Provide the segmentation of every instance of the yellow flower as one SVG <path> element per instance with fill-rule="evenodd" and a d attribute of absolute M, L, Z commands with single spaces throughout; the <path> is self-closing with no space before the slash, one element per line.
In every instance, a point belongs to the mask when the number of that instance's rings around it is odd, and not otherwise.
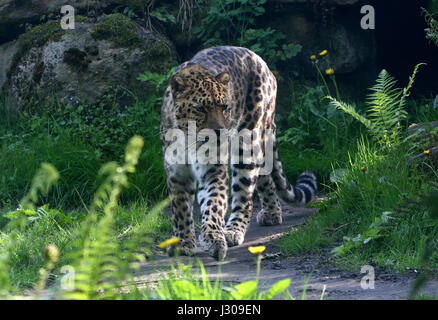
<path fill-rule="evenodd" d="M 359 169 L 363 172 L 367 171 L 366 170 L 366 166 L 365 168 L 364 166 Z"/>
<path fill-rule="evenodd" d="M 59 251 L 58 247 L 52 244 L 48 244 L 44 249 L 44 256 L 47 261 L 51 263 L 57 263 L 59 259 Z"/>
<path fill-rule="evenodd" d="M 335 72 L 333 68 L 329 68 L 325 70 L 325 73 L 328 75 L 334 75 Z"/>
<path fill-rule="evenodd" d="M 176 237 L 172 238 L 171 238 L 162 242 L 157 246 L 162 249 L 166 249 L 167 247 L 176 245 L 180 243 L 180 238 Z"/>
<path fill-rule="evenodd" d="M 317 56 L 315 55 L 311 55 L 310 58 L 312 60 L 316 60 L 317 58 Z"/>
<path fill-rule="evenodd" d="M 260 254 L 265 251 L 266 247 L 267 246 L 250 246 L 249 248 L 248 246 L 248 251 L 253 254 L 257 255 Z"/>
<path fill-rule="evenodd" d="M 428 150 L 424 150 L 423 153 L 423 154 L 428 155 L 431 153 L 430 149 L 426 149 Z"/>
<path fill-rule="evenodd" d="M 319 53 L 320 56 L 324 56 L 328 54 L 328 50 L 324 50 Z"/>

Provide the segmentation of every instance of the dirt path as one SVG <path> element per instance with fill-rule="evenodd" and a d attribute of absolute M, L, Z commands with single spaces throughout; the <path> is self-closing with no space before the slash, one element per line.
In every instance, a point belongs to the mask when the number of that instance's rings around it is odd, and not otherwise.
<path fill-rule="evenodd" d="M 260 227 L 253 218 L 243 246 L 230 248 L 226 259 L 219 263 L 205 253 L 200 251 L 195 258 L 179 257 L 181 262 L 195 262 L 197 258 L 201 259 L 209 276 L 213 279 L 219 276 L 223 281 L 236 283 L 254 279 L 256 271 L 255 257 L 248 252 L 247 247 L 262 244 L 267 246 L 266 258 L 262 260 L 260 277 L 262 287 L 268 287 L 280 279 L 291 278 L 292 282 L 290 289 L 292 296 L 299 298 L 307 281 L 307 299 L 319 299 L 325 287 L 324 299 L 406 299 L 415 275 L 401 275 L 375 270 L 375 289 L 363 290 L 359 284 L 364 274 L 358 272 L 345 272 L 329 263 L 329 251 L 314 256 L 310 254 L 297 257 L 282 258 L 278 248 L 272 245 L 272 241 L 280 237 L 286 232 L 304 223 L 308 216 L 315 213 L 314 209 L 284 207 L 283 225 L 268 227 Z M 139 285 L 157 280 L 163 272 L 168 267 L 175 263 L 174 259 L 159 254 L 154 261 L 143 265 L 136 279 Z M 438 279 L 432 279 L 424 288 L 423 293 L 429 296 L 438 296 Z"/>

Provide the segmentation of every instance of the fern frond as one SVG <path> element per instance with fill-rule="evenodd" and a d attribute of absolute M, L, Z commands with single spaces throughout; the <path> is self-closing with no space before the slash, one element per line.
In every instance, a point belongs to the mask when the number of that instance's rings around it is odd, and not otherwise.
<path fill-rule="evenodd" d="M 128 262 L 131 269 L 138 269 L 140 263 L 145 261 L 145 254 L 153 254 L 150 246 L 152 242 L 152 236 L 154 235 L 149 234 L 149 228 L 145 228 L 146 231 L 139 230 L 133 234 L 130 238 L 126 240 L 121 252 L 122 258 L 123 260 Z M 158 217 L 162 212 L 170 203 L 170 199 L 168 198 L 155 205 L 148 213 L 145 218 L 144 223 L 154 223 Z"/>
<path fill-rule="evenodd" d="M 369 90 L 373 91 L 367 97 L 368 112 L 369 118 L 373 121 L 374 127 L 380 131 L 379 139 L 383 139 L 384 143 L 389 143 L 397 135 L 401 128 L 401 121 L 405 120 L 407 116 L 406 111 L 400 107 L 400 100 L 402 96 L 402 90 L 396 86 L 396 81 L 386 70 L 382 70 L 379 75 L 374 86 Z"/>
<path fill-rule="evenodd" d="M 88 216 L 82 225 L 75 248 L 70 255 L 75 272 L 73 291 L 60 292 L 64 297 L 71 299 L 113 299 L 117 297 L 117 289 L 123 281 L 130 277 L 129 261 L 125 260 L 126 255 L 121 254 L 121 247 L 114 230 L 115 221 L 114 217 L 119 197 L 123 187 L 127 185 L 127 173 L 134 173 L 143 144 L 142 137 L 134 136 L 128 143 L 125 154 L 125 163 L 120 166 L 115 163 L 110 163 L 102 167 L 100 173 L 106 175 L 104 182 L 97 190 Z"/>
<path fill-rule="evenodd" d="M 348 114 L 360 122 L 368 129 L 373 132 L 374 128 L 373 123 L 368 119 L 357 112 L 354 107 L 344 102 L 340 101 L 339 102 L 336 98 L 329 96 L 325 97 L 329 100 L 330 104 L 337 109 L 342 111 Z"/>
<path fill-rule="evenodd" d="M 382 70 L 378 76 L 375 84 L 370 88 L 371 92 L 367 97 L 366 101 L 367 109 L 367 116 L 362 116 L 351 106 L 343 102 L 337 100 L 331 97 L 328 97 L 332 106 L 348 114 L 365 125 L 372 135 L 374 139 L 382 145 L 388 147 L 397 144 L 400 140 L 400 132 L 402 127 L 401 123 L 407 119 L 407 113 L 404 108 L 405 104 L 405 98 L 409 96 L 414 81 L 419 68 L 422 64 L 418 64 L 414 69 L 414 73 L 410 76 L 408 86 L 403 89 L 397 87 L 397 82 L 386 70 Z"/>
<path fill-rule="evenodd" d="M 417 73 L 418 73 L 420 67 L 424 65 L 428 65 L 425 63 L 420 63 L 415 66 L 413 71 L 409 79 L 408 85 L 403 89 L 403 92 L 402 97 L 400 101 L 400 106 L 404 107 L 405 99 L 410 96 L 410 92 L 415 81 Z"/>

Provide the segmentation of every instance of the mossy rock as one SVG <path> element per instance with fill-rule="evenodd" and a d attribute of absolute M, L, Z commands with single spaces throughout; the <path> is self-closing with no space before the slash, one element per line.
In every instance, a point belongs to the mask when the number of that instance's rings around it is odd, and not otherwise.
<path fill-rule="evenodd" d="M 136 24 L 131 20 L 127 17 L 119 13 L 109 15 L 105 16 L 101 21 L 94 26 L 94 29 L 91 34 L 96 39 L 101 39 L 111 41 L 115 46 L 120 47 L 126 47 L 128 48 L 139 47 L 143 44 L 139 35 L 138 34 L 138 28 Z"/>
<path fill-rule="evenodd" d="M 125 0 L 41 0 L 37 1 L 23 0 L 0 0 L 0 44 L 9 41 L 17 39 L 18 36 L 26 32 L 25 24 L 40 24 L 43 18 L 59 15 L 61 7 L 65 5 L 72 5 L 75 9 L 76 17 L 82 13 L 87 14 L 91 9 L 95 11 L 101 12 L 105 10 L 109 10 L 116 5 L 120 5 Z"/>
<path fill-rule="evenodd" d="M 146 71 L 161 73 L 167 73 L 170 68 L 177 64 L 176 53 L 172 44 L 162 35 L 146 30 L 121 14 L 113 14 L 105 17 L 96 24 L 90 23 L 86 20 L 76 19 L 75 30 L 62 30 L 58 21 L 52 21 L 36 27 L 21 36 L 17 42 L 17 50 L 11 61 L 6 81 L 3 88 L 6 93 L 17 101 L 17 107 L 22 108 L 29 99 L 43 99 L 54 96 L 58 98 L 66 99 L 83 100 L 91 103 L 98 102 L 102 97 L 115 92 L 126 92 L 133 93 L 136 98 L 146 98 L 153 93 L 154 88 L 136 79 L 140 74 Z"/>
<path fill-rule="evenodd" d="M 52 41 L 56 41 L 60 40 L 62 36 L 66 32 L 60 26 L 59 22 L 55 21 L 47 21 L 49 22 L 36 26 L 20 36 L 17 41 L 17 51 L 14 56 L 11 67 L 7 75 L 14 71 L 20 60 L 31 48 L 39 47 L 44 46 L 47 42 Z"/>

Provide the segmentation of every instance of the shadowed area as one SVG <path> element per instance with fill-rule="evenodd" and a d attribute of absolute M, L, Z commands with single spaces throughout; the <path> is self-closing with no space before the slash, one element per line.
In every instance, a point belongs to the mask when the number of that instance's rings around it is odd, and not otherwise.
<path fill-rule="evenodd" d="M 226 259 L 221 262 L 217 262 L 205 252 L 201 250 L 193 257 L 186 257 L 170 258 L 161 253 L 157 253 L 154 261 L 144 263 L 134 279 L 139 287 L 148 287 L 160 279 L 175 266 L 179 263 L 196 265 L 201 259 L 209 278 L 213 281 L 218 278 L 225 283 L 237 283 L 255 279 L 256 271 L 255 256 L 248 251 L 248 246 L 263 245 L 267 247 L 261 264 L 260 285 L 262 289 L 267 289 L 277 281 L 287 278 L 292 278 L 290 292 L 294 298 L 300 298 L 304 289 L 308 299 L 319 299 L 324 291 L 324 299 L 404 299 L 408 296 L 414 277 L 410 275 L 399 275 L 383 271 L 376 271 L 375 289 L 362 290 L 360 283 L 363 276 L 360 272 L 343 271 L 329 262 L 329 249 L 319 254 L 305 254 L 298 257 L 282 257 L 278 248 L 274 245 L 273 241 L 303 224 L 309 216 L 316 213 L 316 209 L 283 206 L 283 225 L 262 227 L 257 224 L 254 213 L 244 244 L 229 249 Z M 430 280 L 424 289 L 424 293 L 436 296 L 438 292 L 438 280 Z M 195 266 L 193 270 L 196 275 L 200 270 Z"/>

